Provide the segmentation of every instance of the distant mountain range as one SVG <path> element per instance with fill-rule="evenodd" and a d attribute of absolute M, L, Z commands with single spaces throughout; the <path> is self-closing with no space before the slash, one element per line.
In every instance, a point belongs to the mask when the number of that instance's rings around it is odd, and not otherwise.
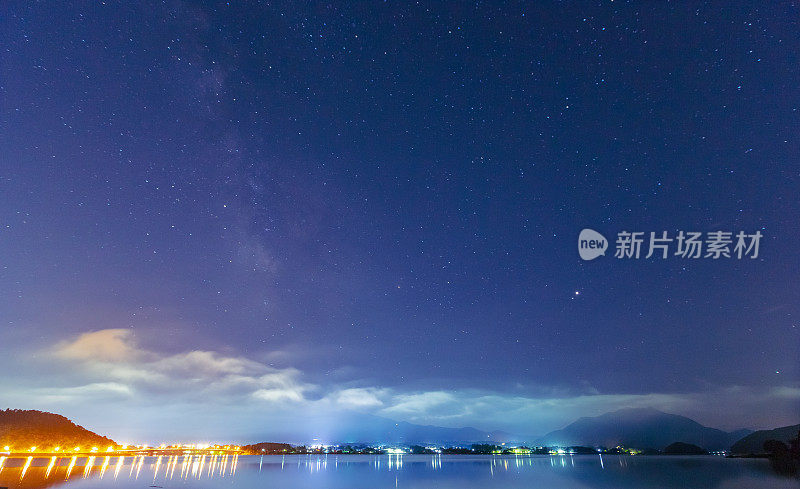
<path fill-rule="evenodd" d="M 67 447 L 90 447 L 95 446 L 104 448 L 116 444 L 113 440 L 95 433 L 75 424 L 64 416 L 43 411 L 7 409 L 8 410 L 0 410 L 0 447 L 8 446 L 13 450 L 27 450 L 35 445 L 41 449 L 49 450 L 56 446 Z"/>
<path fill-rule="evenodd" d="M 710 451 L 728 449 L 734 442 L 751 433 L 749 429 L 729 432 L 707 427 L 687 417 L 662 412 L 655 409 L 632 408 L 611 412 L 595 417 L 581 418 L 563 429 L 552 432 L 542 437 L 514 434 L 502 431 L 484 431 L 470 427 L 451 428 L 400 422 L 376 416 L 354 413 L 336 418 L 335 422 L 310 419 L 305 427 L 291 427 L 307 433 L 265 433 L 255 439 L 287 440 L 297 443 L 321 442 L 335 444 L 371 443 L 459 445 L 464 446 L 475 443 L 518 443 L 530 446 L 603 446 L 611 448 L 620 445 L 633 448 L 652 448 L 660 450 L 676 442 L 689 443 Z"/>
<path fill-rule="evenodd" d="M 383 429 L 385 438 L 376 438 L 398 443 L 440 443 L 444 442 L 457 443 L 481 443 L 492 442 L 503 443 L 524 441 L 525 437 L 515 435 L 502 431 L 494 431 L 488 432 L 469 427 L 453 428 L 425 425 L 419 425 L 406 422 L 395 422 L 388 420 L 388 425 Z"/>
<path fill-rule="evenodd" d="M 327 443 L 332 444 L 388 443 L 395 444 L 437 444 L 466 445 L 477 443 L 498 442 L 496 443 L 527 442 L 535 437 L 529 436 L 521 436 L 501 431 L 484 431 L 470 427 L 455 428 L 417 424 L 360 413 L 349 413 L 332 419 L 322 418 L 311 418 L 302 426 L 291 426 L 286 432 L 276 431 L 255 434 L 250 437 L 252 441 L 269 440 L 283 440 L 297 444 Z"/>
<path fill-rule="evenodd" d="M 537 440 L 536 445 L 550 445 L 569 446 L 580 445 L 614 447 L 620 445 L 628 447 L 661 449 L 673 443 L 678 442 L 693 444 L 708 450 L 721 450 L 726 449 L 739 439 L 749 434 L 751 430 L 742 430 L 728 432 L 704 426 L 693 420 L 683 416 L 665 413 L 651 408 L 630 408 L 611 412 L 595 417 L 584 417 L 560 430 L 554 431 Z"/>
<path fill-rule="evenodd" d="M 800 429 L 800 424 L 768 430 L 761 430 L 753 432 L 733 444 L 730 451 L 737 454 L 756 454 L 765 452 L 763 446 L 765 441 L 770 440 L 777 440 L 788 444 L 789 440 L 797 436 Z"/>
<path fill-rule="evenodd" d="M 398 422 L 377 416 L 353 413 L 332 422 L 328 419 L 309 420 L 309 424 L 299 429 L 307 430 L 306 434 L 296 432 L 298 427 L 292 427 L 293 435 L 276 433 L 255 435 L 256 439 L 276 439 L 299 444 L 311 443 L 314 439 L 326 443 L 353 444 L 357 443 L 428 444 L 457 446 L 478 443 L 518 443 L 536 446 L 602 446 L 610 448 L 618 446 L 662 449 L 676 442 L 695 445 L 707 450 L 721 450 L 731 448 L 734 453 L 759 453 L 763 451 L 763 442 L 769 439 L 787 441 L 797 435 L 800 425 L 760 431 L 741 430 L 728 432 L 704 426 L 689 418 L 648 408 L 631 408 L 610 412 L 599 416 L 581 418 L 564 428 L 540 437 L 516 435 L 501 431 L 488 432 L 469 427 L 453 428 Z M 26 450 L 32 446 L 49 449 L 55 446 L 94 446 L 103 447 L 116 444 L 113 440 L 90 431 L 57 414 L 31 410 L 9 410 L 0 410 L 0 447 L 7 445 L 15 449 Z"/>

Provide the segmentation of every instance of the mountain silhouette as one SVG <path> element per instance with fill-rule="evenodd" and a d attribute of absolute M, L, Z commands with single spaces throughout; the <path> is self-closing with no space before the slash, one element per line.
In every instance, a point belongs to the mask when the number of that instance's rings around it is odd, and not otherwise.
<path fill-rule="evenodd" d="M 416 424 L 363 413 L 339 413 L 334 417 L 328 418 L 323 415 L 308 417 L 301 426 L 289 426 L 282 430 L 260 431 L 256 430 L 244 440 L 248 443 L 259 442 L 265 440 L 278 440 L 295 444 L 313 444 L 318 443 L 335 444 L 382 443 L 407 444 L 442 444 L 463 445 L 475 443 L 501 443 L 529 441 L 535 437 L 517 435 L 501 431 L 485 431 L 470 427 L 447 427 Z"/>
<path fill-rule="evenodd" d="M 6 409 L 8 410 L 0 410 L 0 447 L 8 446 L 13 450 L 23 451 L 35 446 L 42 450 L 49 450 L 57 446 L 66 447 L 90 447 L 95 446 L 103 448 L 117 444 L 112 440 L 77 425 L 65 417 L 54 413 L 32 410 Z"/>
<path fill-rule="evenodd" d="M 583 445 L 613 447 L 621 445 L 625 447 L 662 449 L 672 443 L 679 442 L 693 444 L 708 450 L 719 450 L 726 449 L 737 439 L 749 431 L 740 430 L 732 433 L 704 426 L 694 420 L 680 415 L 670 414 L 651 408 L 626 408 L 593 417 L 583 417 L 562 429 L 549 433 L 537 441 L 537 445 L 553 445 L 566 446 Z"/>
<path fill-rule="evenodd" d="M 731 453 L 744 454 L 756 454 L 765 452 L 763 446 L 765 441 L 770 440 L 778 440 L 787 443 L 797 435 L 800 430 L 800 424 L 768 430 L 757 430 L 735 442 L 731 448 Z"/>

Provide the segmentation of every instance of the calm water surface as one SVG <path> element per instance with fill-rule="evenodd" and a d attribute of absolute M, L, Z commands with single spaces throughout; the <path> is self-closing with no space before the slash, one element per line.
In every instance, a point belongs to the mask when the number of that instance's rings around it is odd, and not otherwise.
<path fill-rule="evenodd" d="M 223 488 L 243 489 L 266 488 L 460 488 L 527 488 L 726 488 L 759 489 L 800 488 L 800 481 L 778 475 L 771 469 L 769 461 L 760 459 L 728 459 L 710 456 L 695 457 L 597 456 L 477 456 L 383 455 L 379 456 L 337 455 L 291 455 L 287 456 L 205 456 L 121 457 L 14 459 L 3 460 L 0 472 L 0 487 L 24 488 L 64 487 L 69 489 L 92 488 Z"/>

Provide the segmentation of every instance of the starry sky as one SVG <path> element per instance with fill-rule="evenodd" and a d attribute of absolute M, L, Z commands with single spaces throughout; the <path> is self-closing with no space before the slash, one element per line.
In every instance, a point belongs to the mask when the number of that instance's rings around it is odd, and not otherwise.
<path fill-rule="evenodd" d="M 776 427 L 800 419 L 800 264 L 797 251 L 800 240 L 800 88 L 798 8 L 788 2 L 696 5 L 673 2 L 167 2 L 2 2 L 0 21 L 0 356 L 15 367 L 0 382 L 4 407 L 53 410 L 117 438 L 307 436 L 284 427 L 313 425 L 312 435 L 338 419 L 361 417 L 540 435 L 583 416 L 628 406 L 651 406 L 724 429 Z M 596 229 L 613 243 L 619 231 L 763 233 L 757 259 L 616 259 L 612 253 L 582 262 L 575 247 L 582 228 Z"/>

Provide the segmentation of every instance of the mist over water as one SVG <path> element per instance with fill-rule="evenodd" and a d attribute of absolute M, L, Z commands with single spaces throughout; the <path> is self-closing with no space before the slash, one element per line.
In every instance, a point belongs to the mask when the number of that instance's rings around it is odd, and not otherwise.
<path fill-rule="evenodd" d="M 762 459 L 729 459 L 711 456 L 690 457 L 593 455 L 564 456 L 354 455 L 270 455 L 266 456 L 198 456 L 124 457 L 5 459 L 0 470 L 0 486 L 12 489 L 58 487 L 73 489 L 106 487 L 124 489 L 148 487 L 218 488 L 222 485 L 239 489 L 270 487 L 383 488 L 395 487 L 416 488 L 528 488 L 532 487 L 567 488 L 724 488 L 772 489 L 796 488 L 798 481 L 780 476 L 772 470 L 769 461 Z"/>

